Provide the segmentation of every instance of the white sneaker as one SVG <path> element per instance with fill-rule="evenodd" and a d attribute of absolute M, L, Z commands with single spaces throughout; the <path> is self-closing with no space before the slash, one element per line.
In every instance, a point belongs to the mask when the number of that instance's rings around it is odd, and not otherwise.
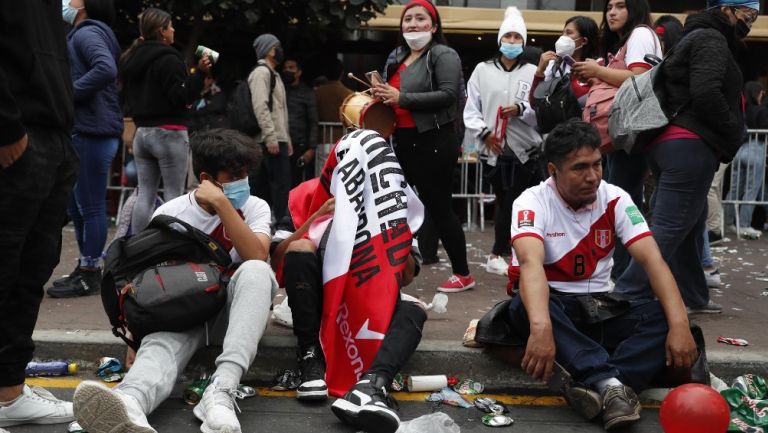
<path fill-rule="evenodd" d="M 158 433 L 149 424 L 145 414 L 138 401 L 133 397 L 117 390 L 112 390 L 99 382 L 91 381 L 84 381 L 76 388 L 73 399 L 75 415 L 79 424 L 90 433 Z"/>
<path fill-rule="evenodd" d="M 24 384 L 21 396 L 8 406 L 4 406 L 0 407 L 0 427 L 5 427 L 23 424 L 53 424 L 69 422 L 74 420 L 72 403 L 59 400 L 48 391 L 40 387 L 30 387 Z"/>
<path fill-rule="evenodd" d="M 487 272 L 494 274 L 500 275 L 507 276 L 508 272 L 508 262 L 504 258 L 500 256 L 494 257 L 489 255 L 486 265 Z"/>
<path fill-rule="evenodd" d="M 199 403 L 194 407 L 193 412 L 196 417 L 202 422 L 200 429 L 202 433 L 241 433 L 241 428 L 234 409 L 240 410 L 235 401 L 238 392 L 237 388 L 237 384 L 228 384 L 220 377 L 216 377 L 212 383 L 207 387 Z"/>
<path fill-rule="evenodd" d="M 709 288 L 718 288 L 722 285 L 721 276 L 718 269 L 711 271 L 704 271 L 708 289 Z"/>

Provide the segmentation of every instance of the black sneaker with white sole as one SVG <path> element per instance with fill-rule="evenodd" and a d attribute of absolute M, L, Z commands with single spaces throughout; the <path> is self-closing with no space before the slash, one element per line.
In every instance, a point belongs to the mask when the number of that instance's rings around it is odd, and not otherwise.
<path fill-rule="evenodd" d="M 328 390 L 325 378 L 326 365 L 322 350 L 317 346 L 311 346 L 307 348 L 299 351 L 299 356 L 300 384 L 297 389 L 297 399 L 302 400 L 326 400 L 328 397 Z"/>
<path fill-rule="evenodd" d="M 100 294 L 101 286 L 102 273 L 100 269 L 96 270 L 89 270 L 79 269 L 72 277 L 58 285 L 54 285 L 45 290 L 50 298 L 66 298 L 86 296 Z"/>
<path fill-rule="evenodd" d="M 386 392 L 387 382 L 386 378 L 372 374 L 366 374 L 343 397 L 336 400 L 331 407 L 332 411 L 340 420 L 357 429 L 372 433 L 395 433 L 400 425 L 400 420 L 397 414 L 392 408 L 394 401 Z"/>

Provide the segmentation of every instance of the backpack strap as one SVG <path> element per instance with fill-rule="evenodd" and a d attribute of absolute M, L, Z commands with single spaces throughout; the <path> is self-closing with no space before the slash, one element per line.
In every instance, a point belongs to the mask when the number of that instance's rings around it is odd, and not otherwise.
<path fill-rule="evenodd" d="M 273 106 L 273 96 L 274 90 L 276 86 L 276 72 L 271 69 L 268 65 L 262 63 L 258 63 L 254 69 L 259 67 L 263 67 L 267 68 L 270 73 L 270 89 L 268 97 L 268 108 L 271 113 Z"/>

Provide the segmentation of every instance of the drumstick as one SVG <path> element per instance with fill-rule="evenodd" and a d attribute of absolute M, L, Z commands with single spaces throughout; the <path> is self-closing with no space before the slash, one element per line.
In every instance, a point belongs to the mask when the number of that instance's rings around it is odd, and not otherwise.
<path fill-rule="evenodd" d="M 352 73 L 351 72 L 347 74 L 348 77 L 357 81 L 368 87 L 371 87 L 370 83 L 364 81 L 358 78 Z"/>

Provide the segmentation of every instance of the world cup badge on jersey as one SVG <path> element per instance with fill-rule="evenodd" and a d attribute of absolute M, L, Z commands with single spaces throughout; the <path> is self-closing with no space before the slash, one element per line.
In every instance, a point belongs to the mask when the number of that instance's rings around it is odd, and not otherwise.
<path fill-rule="evenodd" d="M 604 249 L 608 247 L 611 243 L 611 230 L 600 229 L 595 231 L 595 242 L 597 246 Z"/>
<path fill-rule="evenodd" d="M 535 212 L 531 210 L 522 210 L 518 212 L 518 228 L 527 227 L 533 227 L 535 218 Z"/>

